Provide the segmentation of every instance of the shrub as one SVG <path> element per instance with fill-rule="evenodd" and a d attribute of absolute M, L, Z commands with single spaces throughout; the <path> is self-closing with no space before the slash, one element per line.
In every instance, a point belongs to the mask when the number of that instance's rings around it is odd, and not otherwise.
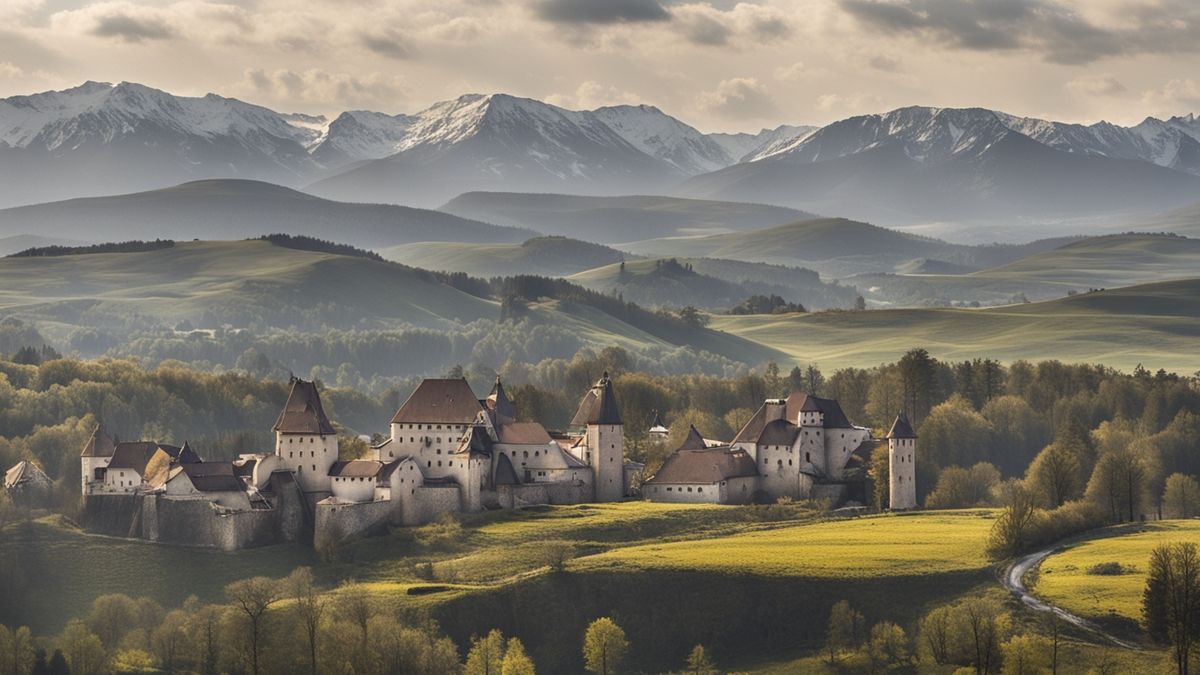
<path fill-rule="evenodd" d="M 1091 575 L 1106 576 L 1116 576 L 1131 573 L 1134 568 L 1123 566 L 1121 563 L 1114 561 L 1095 564 L 1087 568 L 1087 574 Z"/>

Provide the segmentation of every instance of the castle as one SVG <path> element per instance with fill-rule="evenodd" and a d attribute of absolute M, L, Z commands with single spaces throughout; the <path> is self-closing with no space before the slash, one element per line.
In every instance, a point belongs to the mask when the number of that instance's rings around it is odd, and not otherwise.
<path fill-rule="evenodd" d="M 624 460 L 624 427 L 611 380 L 606 373 L 583 396 L 567 433 L 550 433 L 540 423 L 517 421 L 517 410 L 498 378 L 488 397 L 479 400 L 464 379 L 425 379 L 391 419 L 389 439 L 371 448 L 370 458 L 340 461 L 337 430 L 326 415 L 315 383 L 293 378 L 289 396 L 274 425 L 274 452 L 242 455 L 230 462 L 205 462 L 189 447 L 144 441 L 116 443 L 100 424 L 81 452 L 81 486 L 89 527 L 112 534 L 230 549 L 301 539 L 310 528 L 317 546 L 396 525 L 414 525 L 430 521 L 442 513 L 533 505 L 615 501 L 629 496 L 639 479 L 642 465 Z"/>
<path fill-rule="evenodd" d="M 838 503 L 851 499 L 866 501 L 864 489 L 867 460 L 880 444 L 872 438 L 868 428 L 853 425 L 847 418 L 837 401 L 795 392 L 785 399 L 767 399 L 730 443 L 708 441 L 693 426 L 681 446 L 668 457 L 659 471 L 642 486 L 643 495 L 652 501 L 739 504 L 772 502 L 781 498 L 801 499 L 822 498 Z M 916 437 L 904 413 L 900 413 L 887 436 L 889 459 L 889 507 L 894 510 L 916 508 L 914 460 Z"/>
<path fill-rule="evenodd" d="M 99 425 L 80 453 L 86 526 L 104 533 L 229 550 L 312 537 L 317 547 L 395 526 L 427 523 L 442 514 L 534 505 L 616 501 L 639 494 L 652 501 L 739 504 L 771 502 L 781 498 L 865 501 L 866 461 L 881 445 L 865 427 L 852 425 L 836 401 L 796 392 L 785 399 L 768 399 L 729 443 L 705 439 L 694 427 L 653 477 L 641 484 L 643 466 L 624 458 L 624 426 L 612 382 L 606 372 L 582 397 L 567 433 L 551 432 L 538 422 L 518 421 L 518 412 L 499 378 L 487 397 L 478 399 L 465 379 L 425 379 L 392 416 L 388 439 L 371 447 L 367 458 L 341 460 L 337 430 L 326 414 L 316 384 L 293 377 L 287 400 L 274 425 L 273 452 L 242 455 L 228 462 L 205 462 L 186 442 L 181 446 L 146 441 L 117 442 Z M 915 467 L 916 434 L 902 412 L 888 432 L 890 507 L 895 510 L 916 508 Z M 661 439 L 669 432 L 656 412 L 649 436 Z"/>

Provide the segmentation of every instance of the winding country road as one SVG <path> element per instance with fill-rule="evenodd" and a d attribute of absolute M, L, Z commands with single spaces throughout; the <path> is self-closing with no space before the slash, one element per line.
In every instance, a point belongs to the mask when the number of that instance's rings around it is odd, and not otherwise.
<path fill-rule="evenodd" d="M 1132 650 L 1141 650 L 1140 646 L 1116 637 L 1106 632 L 1097 625 L 1062 608 L 1051 604 L 1037 597 L 1026 588 L 1024 580 L 1027 573 L 1059 549 L 1047 549 L 1016 559 L 1005 571 L 1003 582 L 1004 586 L 1020 599 L 1027 607 L 1040 612 L 1052 612 L 1066 622 L 1122 648 Z"/>

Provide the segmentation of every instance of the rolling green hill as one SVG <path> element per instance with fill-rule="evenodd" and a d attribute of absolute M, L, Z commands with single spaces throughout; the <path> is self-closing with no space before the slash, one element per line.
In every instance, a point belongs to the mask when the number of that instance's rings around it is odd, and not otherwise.
<path fill-rule="evenodd" d="M 433 270 L 466 273 L 473 276 L 487 278 L 520 274 L 536 274 L 546 276 L 564 276 L 634 257 L 609 247 L 560 236 L 544 236 L 530 239 L 522 243 L 486 244 L 455 242 L 425 242 L 402 245 L 385 249 L 380 252 L 387 259 L 409 265 Z"/>
<path fill-rule="evenodd" d="M 155 251 L 0 259 L 0 312 L 36 320 L 92 326 L 123 326 L 135 318 L 154 319 L 169 325 L 186 319 L 198 323 L 207 312 L 239 325 L 286 326 L 325 322 L 345 324 L 443 326 L 447 323 L 498 317 L 497 305 L 445 285 L 425 271 L 362 258 L 281 247 L 264 241 L 188 242 Z"/>
<path fill-rule="evenodd" d="M 585 287 L 611 294 L 621 294 L 626 300 L 649 306 L 664 305 L 678 307 L 689 305 L 700 307 L 725 309 L 736 305 L 753 295 L 778 295 L 792 302 L 799 302 L 811 309 L 852 307 L 857 295 L 856 289 L 850 286 L 823 283 L 815 272 L 799 268 L 706 258 L 638 260 L 608 265 L 571 275 L 568 279 Z"/>
<path fill-rule="evenodd" d="M 1055 249 L 1039 253 L 1002 266 L 969 274 L 939 275 L 865 275 L 853 279 L 862 288 L 867 289 L 866 296 L 873 301 L 904 306 L 978 302 L 986 304 L 1008 303 L 1019 294 L 1030 300 L 1042 300 L 1062 297 L 1071 292 L 1085 292 L 1090 289 L 1120 287 L 1195 276 L 1200 268 L 1200 239 L 1154 234 L 1120 234 L 1076 240 Z"/>
<path fill-rule="evenodd" d="M 842 277 L 864 273 L 889 272 L 916 259 L 931 259 L 960 266 L 979 268 L 1003 264 L 1062 244 L 1065 240 L 1043 240 L 1022 245 L 965 246 L 879 227 L 866 223 L 839 218 L 817 218 L 746 232 L 652 239 L 629 244 L 627 249 L 642 255 L 724 258 L 737 260 L 809 267 L 829 276 Z"/>
<path fill-rule="evenodd" d="M 479 320 L 500 321 L 503 309 L 498 298 L 510 293 L 516 299 L 508 319 L 529 321 L 526 331 L 545 325 L 560 337 L 530 336 L 533 361 L 551 356 L 568 358 L 576 350 L 566 343 L 602 348 L 617 343 L 631 350 L 653 349 L 657 355 L 685 345 L 743 363 L 756 363 L 780 356 L 773 349 L 727 334 L 692 327 L 671 316 L 662 316 L 563 281 L 526 280 L 509 293 L 477 280 L 457 279 L 394 263 L 364 257 L 282 246 L 264 240 L 212 242 L 185 242 L 150 251 L 0 258 L 0 317 L 13 316 L 33 324 L 54 343 L 63 346 L 77 330 L 104 330 L 125 346 L 133 335 L 184 338 L 192 325 L 210 331 L 226 324 L 260 335 L 273 333 L 429 329 L 452 334 L 463 333 L 468 325 Z M 499 352 L 488 357 L 500 366 L 507 356 Z M 182 323 L 191 325 L 181 332 L 170 328 Z"/>
<path fill-rule="evenodd" d="M 1200 335 L 1200 280 L 1192 279 L 1101 291 L 1052 301 L 979 310 L 959 309 L 909 309 L 819 313 L 810 315 L 713 317 L 712 327 L 786 352 L 795 362 L 818 362 L 824 370 L 892 361 L 912 346 L 924 346 L 938 359 L 961 359 L 986 356 L 1007 361 L 1053 359 L 1076 362 L 1093 362 L 1131 371 L 1139 363 L 1151 369 L 1163 368 L 1180 373 L 1200 370 L 1200 354 L 1194 347 Z"/>
<path fill-rule="evenodd" d="M 533 235 L 532 231 L 492 225 L 432 210 L 377 204 L 356 204 L 331 201 L 269 183 L 248 180 L 214 179 L 187 183 L 170 188 L 123 195 L 76 199 L 0 210 L 0 236 L 52 233 L 56 237 L 93 242 L 139 239 L 213 240 L 234 239 L 278 233 L 318 237 L 369 248 L 379 248 L 420 241 L 520 242 Z"/>
<path fill-rule="evenodd" d="M 439 210 L 460 216 L 503 225 L 529 228 L 551 235 L 560 235 L 593 242 L 616 243 L 662 237 L 740 231 L 779 225 L 814 216 L 793 209 L 749 203 L 727 202 L 656 196 L 629 196 L 599 197 L 557 194 L 536 194 L 493 192 L 467 192 L 446 203 Z"/>

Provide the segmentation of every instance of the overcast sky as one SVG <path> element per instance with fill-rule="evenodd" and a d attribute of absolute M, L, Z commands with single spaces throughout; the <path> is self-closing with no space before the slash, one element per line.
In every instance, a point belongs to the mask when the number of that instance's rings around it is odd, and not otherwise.
<path fill-rule="evenodd" d="M 330 114 L 352 107 L 407 113 L 467 92 L 508 92 L 575 108 L 634 102 L 653 104 L 703 130 L 753 130 L 782 123 L 818 123 L 907 105 L 978 106 L 1069 121 L 1135 123 L 1144 117 L 1200 112 L 1200 0 L 763 0 L 759 2 L 643 0 L 257 0 L 114 0 L 0 0 L 0 96 L 76 86 L 85 80 L 134 81 L 189 96 L 215 92 L 284 110 Z"/>

